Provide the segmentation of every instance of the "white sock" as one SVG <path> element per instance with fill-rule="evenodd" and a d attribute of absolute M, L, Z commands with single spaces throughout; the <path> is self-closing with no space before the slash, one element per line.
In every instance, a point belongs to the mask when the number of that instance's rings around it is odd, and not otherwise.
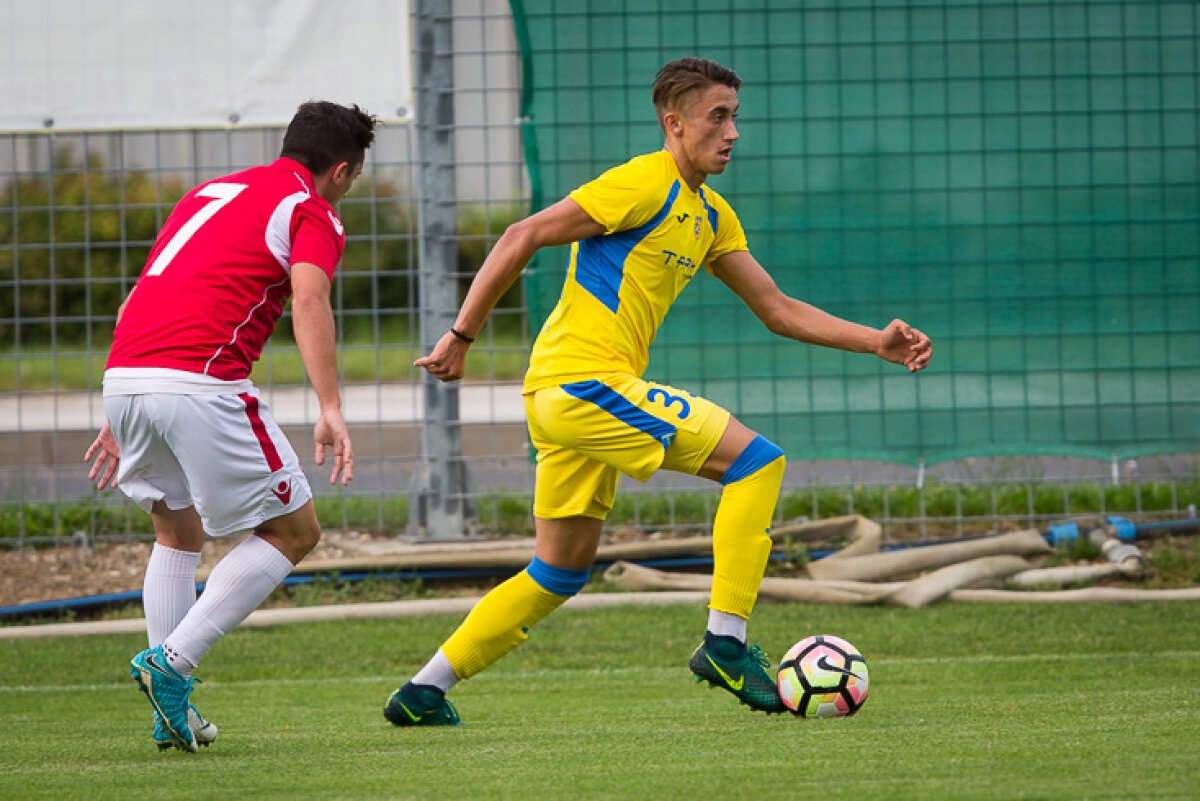
<path fill-rule="evenodd" d="M 443 651 L 440 648 L 434 656 L 411 680 L 413 684 L 419 684 L 436 686 L 444 692 L 452 688 L 459 680 Z"/>
<path fill-rule="evenodd" d="M 177 627 L 164 640 L 163 645 L 172 666 L 188 679 L 192 670 L 222 636 L 233 629 L 261 604 L 292 570 L 293 566 L 289 559 L 268 542 L 252 534 L 219 562 L 213 570 L 200 597 Z"/>
<path fill-rule="evenodd" d="M 149 645 L 152 648 L 162 643 L 166 636 L 172 632 L 196 601 L 195 573 L 202 554 L 198 552 L 181 551 L 155 542 L 148 561 L 143 586 L 143 605 Z"/>
<path fill-rule="evenodd" d="M 738 639 L 741 643 L 745 644 L 747 637 L 747 620 L 735 614 L 710 609 L 707 627 L 708 631 L 717 636 L 730 636 Z"/>

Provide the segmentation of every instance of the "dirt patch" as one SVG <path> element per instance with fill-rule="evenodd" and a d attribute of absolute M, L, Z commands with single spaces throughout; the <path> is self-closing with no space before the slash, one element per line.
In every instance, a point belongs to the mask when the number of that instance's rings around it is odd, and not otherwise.
<path fill-rule="evenodd" d="M 153 543 L 140 541 L 106 543 L 91 547 L 73 541 L 57 547 L 17 551 L 0 549 L 0 607 L 13 606 L 141 591 L 145 569 Z M 358 533 L 326 532 L 308 559 L 337 559 L 376 556 L 396 552 L 401 542 L 393 537 L 381 537 Z M 241 541 L 240 536 L 208 540 L 203 548 L 199 571 L 205 574 L 227 553 Z"/>
<path fill-rule="evenodd" d="M 56 547 L 21 550 L 0 549 L 0 607 L 5 607 L 140 592 L 153 543 L 145 541 L 105 542 L 91 547 L 71 539 Z M 318 545 L 301 565 L 330 560 L 386 558 L 413 551 L 413 545 L 397 538 L 366 533 L 325 531 Z M 198 572 L 202 578 L 233 548 L 242 541 L 241 537 L 209 538 L 204 546 Z M 687 536 L 688 532 L 673 534 L 647 534 L 631 529 L 616 528 L 604 534 L 603 543 L 613 543 Z M 491 545 L 527 543 L 529 539 L 496 537 L 487 539 Z M 450 548 L 472 547 L 468 544 L 446 546 Z"/>

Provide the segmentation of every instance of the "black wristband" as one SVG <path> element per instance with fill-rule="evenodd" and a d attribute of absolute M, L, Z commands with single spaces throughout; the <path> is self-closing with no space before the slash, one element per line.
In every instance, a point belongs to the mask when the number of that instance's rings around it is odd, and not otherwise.
<path fill-rule="evenodd" d="M 466 335 L 457 330 L 452 326 L 448 329 L 454 336 L 463 341 L 469 343 L 473 343 L 476 339 Z"/>

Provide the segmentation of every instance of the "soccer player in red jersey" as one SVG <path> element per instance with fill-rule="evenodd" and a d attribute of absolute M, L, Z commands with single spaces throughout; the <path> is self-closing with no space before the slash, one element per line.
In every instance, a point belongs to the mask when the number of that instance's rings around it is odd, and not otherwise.
<path fill-rule="evenodd" d="M 336 364 L 335 326 L 330 301 L 331 282 L 345 245 L 344 228 L 334 209 L 362 170 L 377 120 L 358 109 L 324 101 L 301 104 L 284 135 L 280 157 L 273 162 L 200 184 L 180 200 L 162 228 L 138 282 L 120 307 L 102 387 L 107 421 L 85 456 L 100 487 L 116 486 L 152 516 L 156 539 L 144 580 L 144 604 L 150 648 L 132 658 L 131 672 L 153 705 L 158 747 L 193 751 L 216 737 L 216 729 L 189 703 L 194 668 L 215 643 L 259 605 L 317 543 L 321 533 L 309 485 L 294 452 L 248 376 L 291 296 L 295 337 L 321 409 L 314 430 L 316 463 L 324 464 L 328 448 L 334 455 L 330 483 L 353 478 L 353 446 L 342 415 Z M 206 534 L 217 537 L 252 532 L 215 566 L 199 599 L 195 591 L 195 573 Z"/>

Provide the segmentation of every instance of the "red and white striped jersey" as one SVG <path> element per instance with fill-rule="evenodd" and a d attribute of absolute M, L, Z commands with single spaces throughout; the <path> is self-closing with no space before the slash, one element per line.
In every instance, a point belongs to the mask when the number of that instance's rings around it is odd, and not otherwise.
<path fill-rule="evenodd" d="M 246 379 L 276 324 L 291 293 L 290 270 L 294 263 L 309 262 L 325 270 L 331 280 L 344 248 L 344 229 L 332 206 L 315 191 L 310 171 L 294 160 L 281 157 L 269 165 L 260 166 L 202 184 L 183 197 L 167 219 L 117 325 L 106 368 L 169 368 L 226 380 Z"/>

